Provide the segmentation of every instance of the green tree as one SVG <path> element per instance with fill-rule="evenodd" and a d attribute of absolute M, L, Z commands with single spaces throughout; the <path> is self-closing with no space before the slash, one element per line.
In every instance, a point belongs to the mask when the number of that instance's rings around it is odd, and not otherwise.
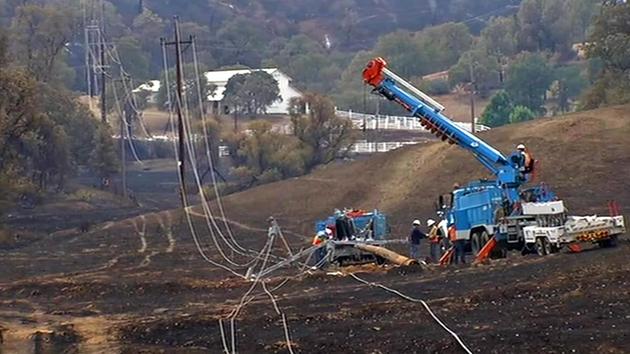
<path fill-rule="evenodd" d="M 258 114 L 264 114 L 268 106 L 281 99 L 279 92 L 278 82 L 274 79 L 272 75 L 264 71 L 254 71 L 247 74 L 238 74 L 229 79 L 226 85 L 224 102 L 232 107 L 236 112 L 247 114 L 251 116 Z"/>
<path fill-rule="evenodd" d="M 428 28 L 415 35 L 419 41 L 421 48 L 435 48 L 434 56 L 429 57 L 430 67 L 436 70 L 443 70 L 448 68 L 455 64 L 463 54 L 471 49 L 473 44 L 473 38 L 467 26 L 462 23 L 449 22 L 436 26 Z"/>
<path fill-rule="evenodd" d="M 61 57 L 66 44 L 71 41 L 78 25 L 77 14 L 68 7 L 61 7 L 50 5 L 25 5 L 18 8 L 11 27 L 11 31 L 15 46 L 15 55 L 38 80 L 49 81 L 54 72 L 55 64 Z"/>
<path fill-rule="evenodd" d="M 484 111 L 480 119 L 480 123 L 491 127 L 495 127 L 507 124 L 510 122 L 510 116 L 514 108 L 513 102 L 508 94 L 504 91 L 500 91 L 493 96 L 489 104 Z"/>
<path fill-rule="evenodd" d="M 342 74 L 338 87 L 338 92 L 336 92 L 335 96 L 337 104 L 345 109 L 347 108 L 355 110 L 359 110 L 363 111 L 363 100 L 364 86 L 362 76 L 361 74 L 367 63 L 375 56 L 374 53 L 366 51 L 359 51 L 353 58 Z"/>
<path fill-rule="evenodd" d="M 119 38 L 116 44 L 117 52 L 124 67 L 128 74 L 132 76 L 133 78 L 142 82 L 150 79 L 150 59 L 147 53 L 143 50 L 139 41 L 133 37 L 128 36 Z"/>
<path fill-rule="evenodd" d="M 57 126 L 62 127 L 68 139 L 69 152 L 71 156 L 70 162 L 74 165 L 88 165 L 90 153 L 94 148 L 94 135 L 97 129 L 97 121 L 87 107 L 76 99 L 69 91 L 48 86 L 40 86 L 40 101 L 42 108 L 50 119 Z"/>
<path fill-rule="evenodd" d="M 257 184 L 266 183 L 303 174 L 304 170 L 304 159 L 297 138 L 272 131 L 271 123 L 264 121 L 256 121 L 249 125 L 250 134 L 235 136 L 237 149 L 236 167 L 232 173 L 238 177 L 249 186 Z"/>
<path fill-rule="evenodd" d="M 630 82 L 628 78 L 630 74 L 630 3 L 624 3 L 616 1 L 611 1 L 604 4 L 600 15 L 596 18 L 591 36 L 589 37 L 587 51 L 589 58 L 598 60 L 603 64 L 603 68 L 600 72 L 598 79 L 583 99 L 582 106 L 587 109 L 594 108 L 605 105 L 626 103 L 630 102 Z"/>
<path fill-rule="evenodd" d="M 114 149 L 115 144 L 112 138 L 110 127 L 105 124 L 100 124 L 94 136 L 94 149 L 91 154 L 90 159 L 90 164 L 93 171 L 95 173 L 100 177 L 109 177 L 119 171 L 119 163 L 115 148 Z"/>
<path fill-rule="evenodd" d="M 516 106 L 512 111 L 509 116 L 509 122 L 512 123 L 517 123 L 531 120 L 535 118 L 536 114 L 530 109 L 526 107 L 522 106 Z"/>
<path fill-rule="evenodd" d="M 425 50 L 428 48 L 422 48 L 419 41 L 415 40 L 414 33 L 406 31 L 396 31 L 380 37 L 373 51 L 375 56 L 380 56 L 386 59 L 390 64 L 393 70 L 404 77 L 420 76 L 431 72 L 428 68 L 428 58 Z M 367 62 L 361 63 L 361 71 Z M 358 76 L 360 79 L 360 70 Z"/>
<path fill-rule="evenodd" d="M 505 85 L 507 92 L 512 99 L 515 105 L 521 105 L 529 108 L 533 111 L 539 114 L 544 113 L 545 110 L 544 105 L 547 91 L 553 81 L 553 71 L 542 54 L 526 53 L 522 53 L 516 61 L 511 64 L 508 70 L 508 76 Z"/>
<path fill-rule="evenodd" d="M 243 64 L 252 67 L 259 67 L 262 57 L 261 53 L 265 51 L 265 44 L 268 40 L 268 36 L 267 32 L 261 29 L 252 21 L 244 17 L 239 16 L 228 22 L 218 31 L 217 36 L 222 42 L 222 47 L 219 53 L 218 57 L 220 65 L 232 64 L 234 63 Z"/>
<path fill-rule="evenodd" d="M 506 57 L 510 57 L 516 54 L 517 48 L 516 32 L 517 28 L 514 18 L 510 17 L 495 17 L 490 22 L 487 27 L 482 30 L 481 35 L 481 46 L 487 50 L 488 54 L 501 58 Z"/>
<path fill-rule="evenodd" d="M 310 94 L 301 99 L 293 99 L 290 106 L 293 135 L 300 141 L 306 155 L 305 167 L 308 172 L 318 165 L 329 163 L 348 153 L 350 147 L 354 144 L 355 140 L 351 121 L 336 116 L 333 102 L 327 97 L 315 94 Z M 304 115 L 304 107 L 308 107 L 308 112 Z"/>
<path fill-rule="evenodd" d="M 595 0 L 523 0 L 517 16 L 519 30 L 517 34 L 520 49 L 528 51 L 541 51 L 546 50 L 559 53 L 566 57 L 571 53 L 571 45 L 576 42 L 582 41 L 594 15 L 599 1 Z"/>
<path fill-rule="evenodd" d="M 334 62 L 326 52 L 323 46 L 305 35 L 302 34 L 291 37 L 284 47 L 274 56 L 270 66 L 278 66 L 295 80 L 299 87 L 309 91 L 327 92 L 333 89 L 336 82 L 341 74 L 341 70 L 338 65 Z"/>
<path fill-rule="evenodd" d="M 570 104 L 571 100 L 576 99 L 583 91 L 587 85 L 587 81 L 583 76 L 579 67 L 575 66 L 566 66 L 557 68 L 554 73 L 554 77 L 556 81 L 554 92 L 557 100 L 558 108 L 559 112 L 566 112 L 570 111 Z"/>
<path fill-rule="evenodd" d="M 0 68 L 0 170 L 4 169 L 6 165 L 20 158 L 20 147 L 27 135 L 33 132 L 44 117 L 38 106 L 37 93 L 38 83 L 25 70 Z M 18 163 L 15 167 L 22 165 Z"/>
<path fill-rule="evenodd" d="M 449 70 L 449 83 L 453 86 L 462 83 L 470 83 L 473 78 L 475 85 L 475 90 L 479 92 L 482 96 L 487 97 L 490 91 L 500 85 L 499 78 L 499 72 L 500 68 L 498 62 L 498 58 L 487 54 L 485 50 L 479 49 L 475 49 L 467 52 L 463 54 L 456 65 Z"/>

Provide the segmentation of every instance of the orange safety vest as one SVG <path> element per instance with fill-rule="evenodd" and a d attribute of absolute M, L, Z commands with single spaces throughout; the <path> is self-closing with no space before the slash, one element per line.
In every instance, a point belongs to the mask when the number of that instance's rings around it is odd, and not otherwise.
<path fill-rule="evenodd" d="M 524 166 L 525 170 L 527 173 L 531 173 L 534 169 L 534 160 L 532 155 L 527 149 L 524 153 Z"/>
<path fill-rule="evenodd" d="M 438 229 L 437 225 L 433 225 L 429 233 L 428 237 L 431 243 L 439 243 L 440 239 L 437 234 L 438 230 Z"/>
<path fill-rule="evenodd" d="M 455 226 L 452 226 L 448 228 L 448 233 L 450 241 L 453 242 L 457 241 L 457 237 L 456 230 Z"/>
<path fill-rule="evenodd" d="M 325 240 L 317 235 L 316 234 L 312 242 L 313 247 L 314 246 L 317 246 L 323 243 L 324 241 Z"/>

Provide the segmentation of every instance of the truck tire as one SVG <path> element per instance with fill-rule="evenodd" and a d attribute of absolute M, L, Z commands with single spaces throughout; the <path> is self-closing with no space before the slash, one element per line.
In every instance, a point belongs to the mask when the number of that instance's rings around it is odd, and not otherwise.
<path fill-rule="evenodd" d="M 482 246 L 481 243 L 481 236 L 479 233 L 475 232 L 471 235 L 471 250 L 472 254 L 476 257 L 479 252 L 480 251 Z"/>
<path fill-rule="evenodd" d="M 539 256 L 545 256 L 549 254 L 550 252 L 550 246 L 548 240 L 544 237 L 540 237 L 536 239 L 536 251 Z"/>
<path fill-rule="evenodd" d="M 612 247 L 617 247 L 618 243 L 618 236 L 616 235 L 612 235 L 609 241 L 609 246 Z"/>
<path fill-rule="evenodd" d="M 535 242 L 533 243 L 525 243 L 522 249 L 521 250 L 521 255 L 523 255 L 523 256 L 537 252 L 536 249 L 536 244 Z"/>
<path fill-rule="evenodd" d="M 598 242 L 599 246 L 602 248 L 607 248 L 616 247 L 618 242 L 617 235 L 613 235 L 608 239 L 601 241 Z"/>

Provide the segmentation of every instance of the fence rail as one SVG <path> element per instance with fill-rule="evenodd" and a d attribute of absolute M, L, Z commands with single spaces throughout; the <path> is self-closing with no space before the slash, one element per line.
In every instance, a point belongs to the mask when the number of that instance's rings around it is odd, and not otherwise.
<path fill-rule="evenodd" d="M 336 110 L 336 115 L 343 118 L 349 118 L 357 129 L 376 130 L 427 130 L 423 127 L 422 127 L 418 118 L 412 117 L 381 115 L 366 114 L 349 111 Z M 467 131 L 471 132 L 471 123 L 461 122 L 453 122 L 454 124 Z M 490 127 L 476 123 L 475 128 L 477 132 L 490 130 Z"/>

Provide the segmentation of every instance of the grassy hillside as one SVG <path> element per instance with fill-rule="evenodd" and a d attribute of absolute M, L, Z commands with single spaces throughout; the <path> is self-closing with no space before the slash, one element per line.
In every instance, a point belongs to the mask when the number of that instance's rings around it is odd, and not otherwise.
<path fill-rule="evenodd" d="M 332 165 L 308 176 L 263 186 L 226 198 L 226 208 L 230 218 L 262 226 L 266 217 L 272 214 L 278 217 L 284 226 L 300 232 L 311 233 L 313 220 L 331 213 L 335 207 L 378 208 L 391 215 L 394 232 L 405 232 L 411 219 L 433 217 L 433 204 L 438 194 L 449 192 L 454 182 L 464 183 L 477 178 L 490 177 L 480 164 L 467 152 L 457 147 L 438 142 L 403 149 L 346 165 Z M 630 138 L 630 120 L 627 115 L 630 106 L 621 106 L 567 115 L 561 118 L 545 119 L 499 128 L 480 135 L 483 139 L 507 154 L 519 143 L 526 143 L 540 162 L 539 179 L 549 184 L 566 203 L 569 209 L 575 214 L 606 213 L 606 200 L 615 199 L 623 205 L 630 205 Z"/>

